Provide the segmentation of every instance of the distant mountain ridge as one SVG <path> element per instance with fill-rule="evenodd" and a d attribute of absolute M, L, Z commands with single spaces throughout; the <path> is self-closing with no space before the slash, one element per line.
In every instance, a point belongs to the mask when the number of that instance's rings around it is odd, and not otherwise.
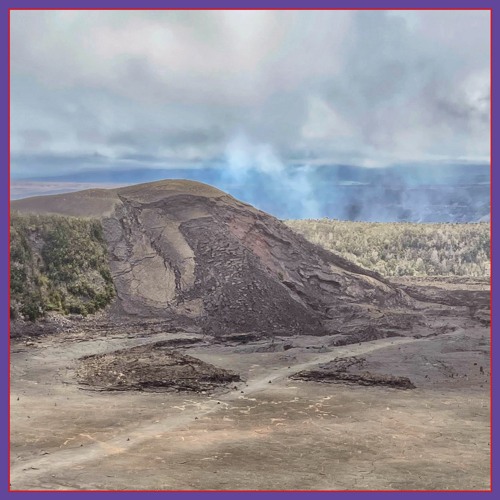
<path fill-rule="evenodd" d="M 234 196 L 282 219 L 293 219 L 326 217 L 345 220 L 375 222 L 472 222 L 483 221 L 490 216 L 490 166 L 486 164 L 426 164 L 371 168 L 343 165 L 322 165 L 307 167 L 307 175 L 302 173 L 296 183 L 307 183 L 307 200 L 293 198 L 288 187 L 302 167 L 289 166 L 287 171 L 291 177 L 287 185 L 280 185 L 279 179 L 272 179 L 263 174 L 251 173 L 241 182 L 225 175 L 224 165 L 211 164 L 206 166 L 173 169 L 139 168 L 116 169 L 98 168 L 56 177 L 41 177 L 28 181 L 51 184 L 57 182 L 127 184 L 156 181 L 164 178 L 193 180 L 214 185 Z M 25 189 L 22 196 L 38 194 L 34 185 L 32 190 Z M 57 193 L 57 187 L 50 186 L 45 194 Z M 314 204 L 314 211 L 304 212 L 304 206 Z"/>

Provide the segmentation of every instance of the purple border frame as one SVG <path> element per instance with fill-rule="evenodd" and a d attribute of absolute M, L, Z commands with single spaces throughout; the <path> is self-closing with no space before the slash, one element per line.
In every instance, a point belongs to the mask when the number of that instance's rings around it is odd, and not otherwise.
<path fill-rule="evenodd" d="M 9 492 L 9 467 L 8 402 L 9 358 L 8 340 L 9 324 L 8 297 L 9 268 L 8 263 L 9 197 L 9 76 L 8 68 L 9 56 L 9 9 L 153 9 L 157 8 L 182 9 L 242 9 L 246 8 L 283 9 L 491 9 L 492 21 L 492 53 L 500 53 L 497 29 L 500 17 L 500 8 L 495 12 L 493 0 L 313 0 L 269 0 L 217 0 L 174 0 L 168 2 L 164 0 L 58 0 L 3 0 L 0 5 L 0 96 L 1 117 L 0 122 L 1 165 L 0 172 L 0 226 L 2 241 L 0 248 L 0 302 L 3 308 L 0 314 L 0 328 L 3 346 L 0 350 L 0 396 L 3 403 L 0 407 L 0 498 L 27 498 L 32 495 L 51 495 L 57 492 Z M 253 495 L 269 500 L 288 495 L 305 499 L 309 495 L 325 499 L 333 495 L 340 499 L 367 498 L 383 499 L 388 495 L 392 498 L 407 495 L 414 497 L 436 498 L 448 492 L 248 492 L 82 492 L 82 494 L 105 498 L 108 494 L 119 493 L 131 499 L 138 499 L 145 495 L 172 495 L 195 500 L 201 496 L 206 499 L 215 499 L 222 494 L 226 497 L 248 498 Z M 483 495 L 491 496 L 496 490 L 495 474 L 498 470 L 495 452 L 500 441 L 494 431 L 492 446 L 492 492 L 449 492 L 460 495 L 463 500 Z M 492 420 L 497 414 L 495 391 L 500 377 L 492 366 L 492 384 L 494 388 L 492 403 Z M 492 222 L 491 245 L 492 253 L 496 247 L 493 228 L 500 206 L 496 207 L 491 199 L 491 218 Z M 492 312 L 500 303 L 495 290 L 500 278 L 492 276 Z M 494 119 L 491 121 L 491 162 L 498 148 L 494 141 Z M 491 198 L 498 184 L 492 165 L 491 174 Z M 497 82 L 498 66 L 492 59 L 492 82 Z M 492 117 L 496 117 L 499 106 L 492 97 L 491 103 Z M 69 498 L 80 492 L 58 492 L 58 497 Z M 492 362 L 496 357 L 494 347 L 497 343 L 492 341 Z M 492 320 L 492 338 L 496 323 Z"/>

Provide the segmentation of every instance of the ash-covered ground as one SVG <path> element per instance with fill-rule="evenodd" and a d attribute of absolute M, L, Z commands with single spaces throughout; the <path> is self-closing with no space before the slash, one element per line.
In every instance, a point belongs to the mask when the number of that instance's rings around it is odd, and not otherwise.
<path fill-rule="evenodd" d="M 94 190 L 14 201 L 15 211 L 97 218 L 101 222 L 117 299 L 101 313 L 87 318 L 51 315 L 35 324 L 16 319 L 11 325 L 11 484 L 13 489 L 148 489 L 240 489 L 411 490 L 489 489 L 490 481 L 490 321 L 488 280 L 387 279 L 308 242 L 277 219 L 208 186 L 189 181 L 164 181 L 111 190 Z"/>
<path fill-rule="evenodd" d="M 418 310 L 426 320 L 388 336 L 378 336 L 375 328 L 367 330 L 372 336 L 360 342 L 339 333 L 324 335 L 267 336 L 253 332 L 212 336 L 195 329 L 184 331 L 163 319 L 112 320 L 105 314 L 93 319 L 51 319 L 42 324 L 46 332 L 11 339 L 11 389 L 11 489 L 323 489 L 421 489 L 425 490 L 488 489 L 490 484 L 490 334 L 488 322 L 488 282 L 406 280 L 404 285 L 409 293 L 441 302 L 418 302 Z M 193 373 L 213 376 L 209 384 L 193 384 Z M 104 367 L 114 366 L 118 379 L 102 375 Z M 328 374 L 320 379 L 303 375 L 317 372 Z"/>

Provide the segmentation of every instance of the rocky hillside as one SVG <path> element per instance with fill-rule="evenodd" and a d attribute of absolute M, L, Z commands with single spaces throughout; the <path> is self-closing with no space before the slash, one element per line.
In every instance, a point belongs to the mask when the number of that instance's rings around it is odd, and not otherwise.
<path fill-rule="evenodd" d="M 366 270 L 309 242 L 277 219 L 207 185 L 190 181 L 163 181 L 110 190 L 95 190 L 14 201 L 12 205 L 16 211 L 100 217 L 108 249 L 110 270 L 117 292 L 116 312 L 141 316 L 177 318 L 199 326 L 207 333 L 218 336 L 225 333 L 255 331 L 279 334 L 320 334 L 368 322 L 388 327 L 405 323 L 405 312 L 411 305 L 411 300 L 398 288 L 371 271 Z"/>
<path fill-rule="evenodd" d="M 64 313 L 91 314 L 109 304 L 115 293 L 108 262 L 107 250 L 100 221 L 50 215 L 27 215 L 14 212 L 11 217 L 10 230 L 11 234 L 10 253 L 10 277 L 11 297 L 10 314 L 12 319 L 21 318 L 33 320 L 43 316 L 49 311 Z"/>

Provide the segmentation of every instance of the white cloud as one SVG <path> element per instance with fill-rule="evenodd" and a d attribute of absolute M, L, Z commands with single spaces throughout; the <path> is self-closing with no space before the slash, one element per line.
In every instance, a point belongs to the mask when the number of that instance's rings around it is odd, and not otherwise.
<path fill-rule="evenodd" d="M 233 139 L 241 133 L 251 144 L 266 145 L 268 157 L 284 165 L 299 159 L 377 165 L 401 161 L 440 158 L 487 158 L 489 154 L 489 14 L 485 11 L 410 11 L 378 12 L 320 11 L 13 11 L 11 24 L 12 56 L 12 135 L 13 171 L 16 155 L 102 155 L 116 160 L 130 155 L 154 155 L 159 163 L 224 159 Z M 250 162 L 264 163 L 261 148 L 250 147 Z"/>

